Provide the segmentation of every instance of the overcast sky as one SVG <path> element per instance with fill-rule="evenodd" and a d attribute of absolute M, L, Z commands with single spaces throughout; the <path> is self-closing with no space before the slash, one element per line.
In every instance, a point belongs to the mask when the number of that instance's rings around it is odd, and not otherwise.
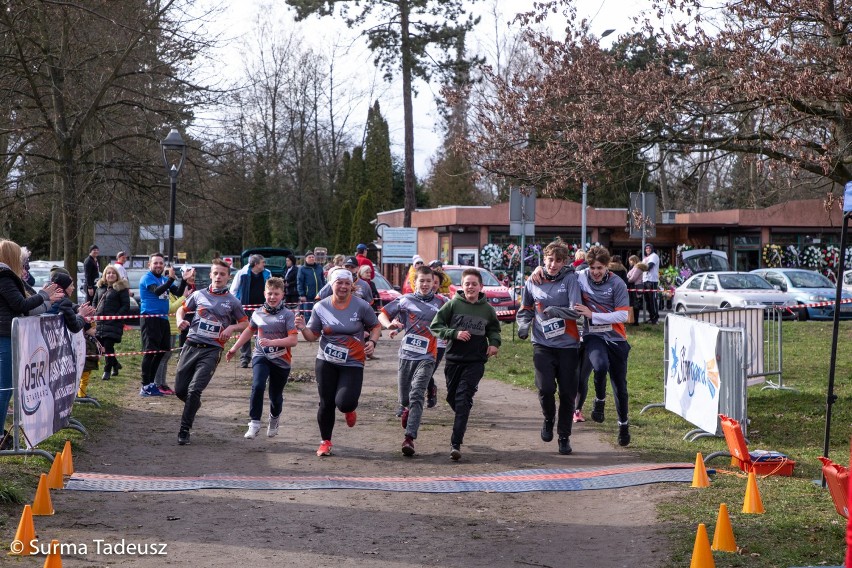
<path fill-rule="evenodd" d="M 259 14 L 268 21 L 280 21 L 282 29 L 295 25 L 307 41 L 320 48 L 334 44 L 351 44 L 346 67 L 371 71 L 361 74 L 365 90 L 373 86 L 375 95 L 363 98 L 362 109 L 356 111 L 354 118 L 359 127 L 366 121 L 367 108 L 372 103 L 371 98 L 378 98 L 384 114 L 389 124 L 393 153 L 401 157 L 403 153 L 403 120 L 401 84 L 398 79 L 392 84 L 385 83 L 372 64 L 372 55 L 357 30 L 349 30 L 340 17 L 312 18 L 294 25 L 292 11 L 283 0 L 224 0 L 225 12 L 211 25 L 212 31 L 223 33 L 234 38 L 249 34 Z M 418 80 L 415 84 L 418 94 L 414 101 L 415 151 L 415 170 L 421 180 L 428 172 L 429 162 L 440 143 L 439 120 L 434 102 L 435 94 L 441 87 L 437 84 L 428 85 Z M 578 14 L 591 19 L 593 33 L 598 36 L 606 29 L 615 29 L 616 33 L 601 41 L 604 46 L 610 43 L 616 36 L 632 27 L 631 17 L 648 8 L 648 0 L 578 0 Z M 493 38 L 495 27 L 493 19 L 483 12 L 494 0 L 481 0 L 471 5 L 484 16 L 468 45 L 470 49 L 475 49 L 478 42 L 489 42 L 489 37 Z M 216 72 L 236 77 L 241 73 L 240 51 L 233 42 L 219 57 L 224 67 Z M 503 15 L 499 28 L 506 28 L 508 20 L 516 13 L 530 8 L 534 0 L 497 0 L 497 8 Z M 550 17 L 547 24 L 550 29 L 561 30 L 564 20 L 561 15 Z"/>

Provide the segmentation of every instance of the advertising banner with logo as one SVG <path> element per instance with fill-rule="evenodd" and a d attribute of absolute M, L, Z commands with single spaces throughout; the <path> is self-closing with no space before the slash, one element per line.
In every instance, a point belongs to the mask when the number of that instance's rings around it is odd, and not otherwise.
<path fill-rule="evenodd" d="M 707 432 L 717 432 L 720 392 L 720 374 L 716 359 L 716 351 L 718 328 L 710 324 L 679 317 L 668 319 L 668 343 L 666 347 L 669 357 L 669 366 L 666 373 L 665 408 L 675 413 Z"/>
<path fill-rule="evenodd" d="M 16 363 L 13 370 L 17 387 L 16 392 L 20 423 L 25 435 L 25 443 L 31 448 L 68 425 L 85 359 L 85 345 L 82 332 L 70 334 L 61 315 L 47 316 L 19 318 L 14 319 L 13 345 Z"/>

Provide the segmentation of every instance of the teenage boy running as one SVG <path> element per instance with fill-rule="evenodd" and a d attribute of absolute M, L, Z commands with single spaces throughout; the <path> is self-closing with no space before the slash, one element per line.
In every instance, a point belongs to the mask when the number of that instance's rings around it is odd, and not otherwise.
<path fill-rule="evenodd" d="M 578 386 L 578 362 L 579 332 L 576 322 L 578 313 L 552 313 L 553 308 L 569 309 L 582 301 L 576 274 L 568 264 L 570 251 L 561 241 L 548 244 L 544 251 L 544 267 L 539 284 L 528 278 L 522 293 L 521 308 L 517 313 L 518 337 L 526 340 L 532 327 L 533 359 L 536 386 L 544 420 L 540 435 L 544 442 L 552 442 L 554 425 L 557 417 L 556 393 L 558 388 L 559 396 L 558 419 L 558 452 L 566 456 L 572 452 L 569 440 L 572 430 L 574 404 Z"/>
<path fill-rule="evenodd" d="M 184 404 L 178 439 L 180 445 L 190 444 L 190 432 L 195 416 L 201 405 L 201 394 L 212 378 L 220 359 L 223 347 L 233 333 L 242 331 L 248 324 L 248 319 L 242 305 L 227 289 L 230 270 L 229 264 L 218 258 L 213 260 L 210 273 L 211 284 L 209 288 L 195 291 L 176 312 L 178 327 L 183 330 L 189 328 L 187 339 L 182 350 L 175 377 L 175 394 Z M 196 312 L 191 324 L 184 319 L 188 312 Z"/>
<path fill-rule="evenodd" d="M 401 328 L 405 333 L 399 350 L 398 387 L 399 404 L 403 407 L 401 423 L 406 430 L 401 452 L 408 457 L 415 454 L 414 444 L 421 421 L 427 387 L 434 369 L 437 351 L 437 340 L 429 330 L 429 326 L 440 308 L 447 300 L 433 293 L 433 273 L 430 268 L 422 266 L 416 270 L 415 291 L 394 300 L 381 309 L 378 318 L 384 327 L 392 330 L 390 334 L 392 339 Z"/>
<path fill-rule="evenodd" d="M 291 369 L 291 348 L 297 344 L 297 331 L 295 327 L 295 314 L 284 306 L 285 284 L 282 278 L 272 277 L 266 280 L 264 294 L 265 302 L 262 307 L 254 311 L 247 327 L 242 333 L 233 347 L 226 352 L 226 360 L 230 361 L 243 345 L 250 342 L 252 335 L 257 334 L 252 359 L 253 379 L 250 400 L 248 429 L 244 436 L 247 440 L 255 438 L 260 430 L 264 393 L 268 378 L 269 386 L 270 412 L 267 433 L 268 438 L 278 434 L 280 416 L 283 406 L 283 394 Z"/>
<path fill-rule="evenodd" d="M 500 325 L 494 308 L 488 304 L 485 294 L 481 291 L 483 286 L 480 272 L 474 268 L 467 268 L 462 273 L 462 289 L 438 311 L 430 327 L 431 332 L 437 337 L 448 340 L 446 353 L 445 374 L 447 386 L 447 401 L 455 413 L 451 444 L 451 459 L 458 461 L 461 457 L 461 448 L 474 396 L 484 373 L 485 364 L 489 358 L 497 355 L 501 344 Z"/>

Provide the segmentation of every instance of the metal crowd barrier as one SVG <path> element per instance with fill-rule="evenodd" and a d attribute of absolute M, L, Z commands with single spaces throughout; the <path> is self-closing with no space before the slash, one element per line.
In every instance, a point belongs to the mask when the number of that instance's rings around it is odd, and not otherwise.
<path fill-rule="evenodd" d="M 717 357 L 721 381 L 719 407 L 719 412 L 740 421 L 743 432 L 747 436 L 747 387 L 764 381 L 765 377 L 778 375 L 778 383 L 768 382 L 764 388 L 795 390 L 782 385 L 782 312 L 776 309 L 750 308 L 731 308 L 729 309 L 667 315 L 664 331 L 664 348 L 663 369 L 668 369 L 671 362 L 667 347 L 669 343 L 669 317 L 685 317 L 712 324 L 720 328 L 717 346 Z M 717 431 L 710 433 L 697 428 L 690 431 L 683 438 L 693 441 L 702 437 L 722 435 L 721 424 L 717 423 Z M 665 408 L 665 402 L 646 405 L 639 414 L 651 408 Z M 663 373 L 663 389 L 665 401 L 666 377 Z"/>

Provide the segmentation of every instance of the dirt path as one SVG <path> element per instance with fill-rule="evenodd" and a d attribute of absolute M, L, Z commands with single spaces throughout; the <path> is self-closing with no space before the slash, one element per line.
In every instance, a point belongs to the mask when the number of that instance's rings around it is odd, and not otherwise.
<path fill-rule="evenodd" d="M 460 567 L 549 566 L 628 567 L 665 565 L 666 544 L 655 528 L 655 501 L 673 489 L 669 486 L 645 486 L 617 490 L 517 493 L 426 494 L 344 490 L 271 491 L 219 490 L 149 493 L 54 492 L 55 516 L 38 518 L 39 538 L 87 544 L 88 555 L 63 556 L 63 566 L 235 566 L 456 566 Z M 139 399 L 135 381 L 128 380 L 125 411 L 113 430 L 87 445 L 87 452 L 74 457 L 77 471 L 150 476 L 198 476 L 215 473 L 247 475 L 302 475 L 417 476 L 498 472 L 516 469 L 614 465 L 635 462 L 637 457 L 602 440 L 588 425 L 579 425 L 572 436 L 573 456 L 559 456 L 555 444 L 539 441 L 540 414 L 535 393 L 488 380 L 482 382 L 474 407 L 461 463 L 448 458 L 452 414 L 444 401 L 426 412 L 414 458 L 404 458 L 399 450 L 404 433 L 395 416 L 396 342 L 385 339 L 378 346 L 379 359 L 368 364 L 356 428 L 348 429 L 340 415 L 334 433 L 335 457 L 320 459 L 314 453 L 319 441 L 314 383 L 292 383 L 286 388 L 281 433 L 274 438 L 244 439 L 251 372 L 224 361 L 203 399 L 190 446 L 180 447 L 175 443 L 181 405 L 174 397 Z M 95 555 L 95 538 L 110 543 L 167 543 L 167 556 Z M 295 352 L 295 368 L 311 368 L 316 347 L 300 343 Z M 27 559 L 20 566 L 36 565 Z"/>

